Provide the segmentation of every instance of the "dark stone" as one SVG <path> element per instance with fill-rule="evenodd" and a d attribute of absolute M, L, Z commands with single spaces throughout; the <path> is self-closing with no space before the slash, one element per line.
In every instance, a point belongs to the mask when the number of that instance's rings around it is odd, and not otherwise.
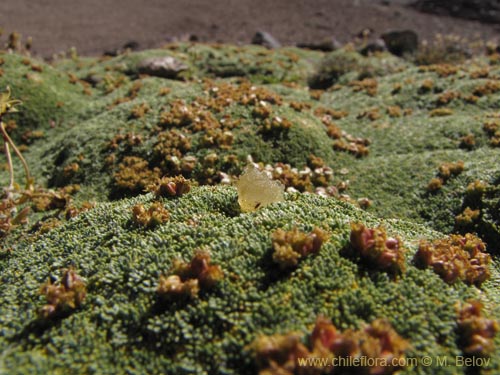
<path fill-rule="evenodd" d="M 117 50 L 107 50 L 102 54 L 105 56 L 111 57 L 115 57 L 119 54 Z"/>
<path fill-rule="evenodd" d="M 139 43 L 136 41 L 132 41 L 134 40 L 130 41 L 129 41 L 123 45 L 122 49 L 125 50 L 130 50 L 135 51 L 139 49 Z"/>
<path fill-rule="evenodd" d="M 482 22 L 495 23 L 500 23 L 500 1 L 496 0 L 417 0 L 414 5 L 418 10 L 425 12 L 468 19 L 478 20 Z"/>
<path fill-rule="evenodd" d="M 359 53 L 365 56 L 378 52 L 383 52 L 387 50 L 386 44 L 385 43 L 383 39 L 377 39 L 375 40 L 370 42 L 365 46 L 359 50 Z"/>
<path fill-rule="evenodd" d="M 418 48 L 418 38 L 417 34 L 413 31 L 409 30 L 405 30 L 401 31 L 391 31 L 383 34 L 380 38 L 384 41 L 387 48 L 392 54 L 399 56 L 406 54 L 411 54 L 415 52 Z"/>
<path fill-rule="evenodd" d="M 188 66 L 174 58 L 170 56 L 165 56 L 159 57 L 148 58 L 140 62 L 137 66 L 138 72 L 141 74 L 148 74 L 148 75 L 166 78 L 177 78 L 178 74 L 188 69 Z"/>
<path fill-rule="evenodd" d="M 309 43 L 298 43 L 297 46 L 299 48 L 303 48 L 313 50 L 317 50 L 325 52 L 331 52 L 336 50 L 342 47 L 342 44 L 334 37 L 330 37 L 332 38 L 328 38 L 321 41 Z"/>
<path fill-rule="evenodd" d="M 267 48 L 272 49 L 278 48 L 281 47 L 281 43 L 275 39 L 272 35 L 264 31 L 257 31 L 253 38 L 252 39 L 251 44 L 261 45 Z"/>

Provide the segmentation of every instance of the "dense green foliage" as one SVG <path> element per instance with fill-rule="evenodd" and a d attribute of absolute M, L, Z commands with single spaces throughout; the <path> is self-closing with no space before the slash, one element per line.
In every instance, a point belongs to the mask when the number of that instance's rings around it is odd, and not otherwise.
<path fill-rule="evenodd" d="M 477 58 L 458 65 L 420 67 L 386 54 L 366 57 L 345 49 L 329 54 L 290 48 L 271 51 L 258 47 L 182 44 L 159 50 L 125 54 L 112 58 L 77 58 L 46 63 L 15 54 L 0 54 L 0 90 L 9 84 L 14 97 L 24 101 L 19 113 L 4 117 L 17 123 L 8 129 L 16 141 L 26 145 L 24 154 L 40 187 L 53 188 L 80 183 L 81 189 L 72 199 L 77 206 L 86 200 L 97 202 L 94 209 L 67 220 L 61 211 L 32 212 L 29 225 L 19 226 L 3 239 L 0 261 L 0 373 L 17 374 L 99 373 L 250 374 L 257 370 L 248 345 L 260 334 L 284 333 L 293 330 L 309 332 L 318 314 L 328 316 L 339 329 L 357 328 L 378 318 L 387 318 L 398 333 L 412 344 L 407 357 L 448 356 L 461 355 L 456 329 L 456 305 L 471 298 L 483 301 L 486 317 L 500 317 L 500 274 L 498 258 L 500 240 L 500 149 L 495 142 L 495 131 L 485 130 L 484 123 L 500 121 L 500 66 L 494 56 Z M 129 176 L 147 179 L 181 173 L 202 185 L 218 185 L 223 174 L 233 179 L 246 167 L 248 155 L 261 164 L 287 163 L 299 170 L 311 164 L 311 155 L 321 158 L 334 172 L 329 182 L 352 197 L 286 193 L 286 200 L 250 213 L 240 213 L 235 187 L 199 186 L 180 198 L 160 199 L 171 216 L 166 223 L 145 230 L 132 221 L 132 207 L 140 202 L 148 208 L 154 199 L 137 180 L 130 189 Z M 479 288 L 459 282 L 449 286 L 433 272 L 416 268 L 411 261 L 421 238 L 432 239 L 456 232 L 476 232 L 486 243 L 493 260 L 492 277 Z M 406 248 L 407 271 L 399 278 L 369 268 L 344 254 L 353 220 L 372 226 L 383 223 L 390 235 L 400 235 Z M 175 257 L 188 261 L 196 249 L 207 249 L 226 276 L 217 286 L 192 299 L 161 303 L 155 292 L 160 274 L 167 273 Z M 87 297 L 81 307 L 65 317 L 48 321 L 39 319 L 37 311 L 46 303 L 38 291 L 47 278 L 59 279 L 62 269 L 72 266 L 87 281 Z M 330 236 L 317 256 L 307 257 L 294 271 L 280 271 L 272 261 L 271 233 L 278 228 L 289 230 L 295 226 L 307 232 L 317 225 Z M 174 80 L 138 74 L 137 66 L 144 58 L 172 55 L 187 67 Z M 466 367 L 407 368 L 405 373 L 466 374 Z M 463 173 L 442 178 L 441 165 L 464 160 Z M 500 372 L 500 340 L 497 336 L 492 365 L 482 373 Z M 468 208 L 481 212 L 470 222 L 456 220 Z M 356 199 L 366 197 L 373 203 L 365 211 L 355 206 Z M 145 162 L 134 171 L 127 162 L 131 156 Z M 430 179 L 441 177 L 442 188 L 428 189 Z M 471 191 L 470 184 L 480 180 L 486 190 Z M 316 91 L 307 86 L 319 80 L 326 90 Z M 356 152 L 341 149 L 352 142 L 357 148 Z M 181 167 L 185 160 L 194 160 L 193 168 Z M 321 184 L 314 183 L 303 189 L 312 192 Z M 2 171 L 0 180 L 5 186 L 9 175 Z M 14 158 L 16 172 L 23 170 Z M 56 224 L 39 229 L 56 218 Z"/>

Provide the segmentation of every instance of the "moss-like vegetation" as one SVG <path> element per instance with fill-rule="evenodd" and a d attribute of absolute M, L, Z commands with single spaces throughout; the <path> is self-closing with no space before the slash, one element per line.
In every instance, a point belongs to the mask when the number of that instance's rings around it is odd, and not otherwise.
<path fill-rule="evenodd" d="M 312 195 L 288 195 L 285 202 L 276 203 L 250 214 L 239 213 L 235 188 L 199 187 L 177 199 L 163 199 L 171 219 L 157 227 L 145 230 L 134 224 L 130 212 L 137 203 L 147 205 L 155 198 L 152 194 L 100 205 L 50 232 L 31 245 L 20 243 L 2 261 L 2 291 L 0 295 L 3 333 L 0 344 L 8 354 L 3 357 L 3 365 L 9 373 L 54 373 L 68 369 L 76 373 L 96 370 L 102 373 L 133 371 L 142 372 L 191 373 L 255 373 L 253 358 L 244 348 L 260 334 L 284 333 L 292 330 L 307 331 L 319 314 L 328 316 L 339 329 L 356 328 L 379 317 L 386 317 L 397 332 L 412 344 L 408 356 L 439 355 L 452 357 L 461 353 L 457 343 L 455 303 L 480 297 L 492 317 L 499 313 L 495 281 L 486 281 L 480 290 L 462 283 L 448 285 L 434 271 L 417 269 L 411 262 L 420 238 L 432 238 L 440 235 L 416 224 L 392 220 L 382 222 L 387 231 L 401 235 L 409 252 L 405 256 L 408 270 L 398 279 L 342 255 L 342 250 L 349 245 L 350 221 L 361 220 L 373 228 L 380 220 L 348 204 Z M 176 258 L 188 262 L 200 247 L 210 252 L 212 261 L 222 268 L 225 278 L 207 292 L 200 291 L 198 298 L 164 303 L 155 296 L 160 276 L 170 270 Z M 82 306 L 64 319 L 47 322 L 38 320 L 38 310 L 45 304 L 39 293 L 40 285 L 49 277 L 59 278 L 60 271 L 70 264 L 86 282 L 88 296 Z M 273 261 L 272 234 L 278 229 L 292 230 L 292 226 L 307 232 L 318 226 L 330 235 L 316 256 L 306 258 L 291 272 L 280 271 Z M 436 374 L 456 373 L 457 369 L 434 367 Z M 417 368 L 408 373 L 429 373 Z M 493 280 L 498 278 L 498 271 L 493 269 Z M 499 370 L 496 359 L 491 368 Z"/>
<path fill-rule="evenodd" d="M 340 331 L 360 329 L 378 319 L 386 319 L 397 334 L 409 343 L 406 357 L 446 356 L 453 365 L 455 356 L 465 354 L 458 322 L 458 307 L 471 300 L 480 301 L 485 322 L 499 317 L 500 172 L 499 167 L 500 67 L 494 54 L 464 61 L 421 66 L 383 53 L 364 57 L 347 47 L 329 54 L 291 48 L 270 51 L 263 48 L 196 44 L 173 44 L 157 50 L 127 53 L 111 58 L 74 58 L 47 63 L 18 54 L 0 53 L 0 91 L 9 85 L 14 98 L 23 100 L 18 113 L 5 115 L 2 120 L 28 162 L 35 182 L 33 191 L 16 191 L 15 200 L 3 201 L 0 214 L 5 223 L 22 212 L 22 219 L 3 233 L 0 260 L 0 370 L 10 374 L 89 373 L 251 374 L 259 370 L 252 349 L 258 336 L 286 335 L 293 331 L 302 332 L 304 346 L 318 316 L 323 315 Z M 416 267 L 414 259 L 420 240 L 432 241 L 473 232 L 483 241 L 492 261 L 487 263 L 489 279 L 480 283 L 446 282 L 432 268 Z M 232 185 L 250 162 L 286 187 L 285 199 L 246 213 L 239 208 L 237 190 Z M 277 265 L 272 234 L 294 232 L 306 235 L 317 231 L 323 235 L 312 256 L 303 256 L 289 268 Z M 86 295 L 58 314 L 42 314 L 48 300 L 39 290 L 51 285 L 56 293 L 68 269 L 85 285 Z M 375 259 L 383 266 L 391 256 L 398 261 L 393 273 L 372 264 L 354 251 L 350 230 L 353 223 L 361 228 L 383 228 L 384 235 L 367 237 L 359 230 L 363 250 L 382 249 Z M 188 278 L 174 272 L 177 266 L 195 259 L 198 253 L 217 266 L 217 282 L 207 288 L 196 285 L 208 263 L 193 270 Z M 141 74 L 143 60 L 168 55 L 183 67 L 169 79 Z M 466 374 L 467 367 L 430 367 L 402 368 L 402 373 Z M 482 373 L 500 372 L 500 339 L 496 336 L 489 352 L 493 361 Z M 314 238 L 297 242 L 287 254 L 308 254 Z M 6 168 L 0 172 L 2 186 L 8 186 L 9 174 Z M 22 181 L 20 160 L 13 159 L 17 179 Z M 50 296 L 49 305 L 57 306 L 57 296 Z"/>

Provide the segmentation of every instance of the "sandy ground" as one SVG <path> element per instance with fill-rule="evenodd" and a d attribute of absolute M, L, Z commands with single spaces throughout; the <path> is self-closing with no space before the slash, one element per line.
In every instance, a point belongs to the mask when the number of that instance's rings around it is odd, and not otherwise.
<path fill-rule="evenodd" d="M 471 38 L 495 39 L 500 36 L 500 26 L 442 16 L 438 16 L 419 12 L 408 6 L 406 0 L 197 0 L 0 0 L 0 25 L 4 30 L 3 41 L 7 32 L 16 31 L 25 37 L 32 36 L 34 41 L 33 50 L 35 54 L 47 57 L 75 46 L 81 55 L 97 55 L 109 50 L 115 50 L 130 41 L 136 41 L 141 49 L 160 46 L 170 39 L 195 34 L 200 41 L 215 42 L 249 43 L 256 30 L 266 30 L 284 44 L 294 44 L 298 42 L 310 42 L 333 36 L 342 42 L 350 40 L 364 28 L 372 28 L 375 36 L 390 29 L 411 29 L 417 32 L 422 39 L 429 39 L 437 33 L 453 33 Z"/>

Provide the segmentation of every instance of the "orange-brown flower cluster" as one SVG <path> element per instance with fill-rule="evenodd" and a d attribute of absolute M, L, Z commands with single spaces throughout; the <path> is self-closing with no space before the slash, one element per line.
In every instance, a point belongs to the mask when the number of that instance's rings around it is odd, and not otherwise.
<path fill-rule="evenodd" d="M 351 136 L 347 134 L 344 139 L 334 140 L 333 145 L 334 150 L 349 152 L 350 153 L 357 157 L 363 157 L 368 155 L 369 151 L 367 146 L 371 143 L 368 139 L 364 138 L 356 138 Z"/>
<path fill-rule="evenodd" d="M 180 196 L 189 192 L 191 188 L 191 183 L 182 176 L 180 175 L 175 177 L 164 177 L 159 180 L 153 184 L 148 186 L 148 190 L 151 191 L 158 197 Z"/>
<path fill-rule="evenodd" d="M 428 78 L 424 80 L 423 80 L 419 88 L 419 93 L 427 93 L 433 89 L 434 87 L 434 82 L 432 79 Z"/>
<path fill-rule="evenodd" d="M 459 226 L 467 226 L 472 224 L 480 217 L 480 213 L 481 213 L 479 209 L 474 210 L 469 207 L 466 207 L 463 212 L 455 217 L 456 224 Z"/>
<path fill-rule="evenodd" d="M 477 79 L 484 78 L 488 78 L 490 72 L 490 68 L 486 66 L 482 67 L 480 67 L 475 69 L 470 72 L 469 77 L 471 79 Z"/>
<path fill-rule="evenodd" d="M 241 79 L 237 85 L 226 83 L 215 84 L 213 81 L 207 80 L 205 86 L 208 91 L 215 102 L 214 109 L 218 107 L 225 107 L 233 103 L 237 103 L 243 105 L 256 105 L 263 101 L 272 104 L 281 105 L 283 101 L 282 97 L 276 93 L 265 88 L 254 86 L 248 79 Z"/>
<path fill-rule="evenodd" d="M 418 265 L 426 267 L 432 267 L 435 272 L 447 283 L 453 283 L 459 279 L 464 281 L 469 284 L 475 284 L 479 285 L 490 277 L 490 271 L 488 267 L 491 262 L 491 256 L 485 252 L 486 246 L 478 237 L 468 233 L 464 236 L 458 235 L 452 235 L 443 239 L 438 239 L 430 243 L 425 240 L 421 241 L 419 248 L 415 256 L 415 261 Z"/>
<path fill-rule="evenodd" d="M 234 136 L 232 132 L 228 130 L 219 129 L 219 128 L 217 129 L 207 129 L 200 141 L 200 144 L 204 147 L 217 147 L 221 149 L 230 149 L 234 140 Z"/>
<path fill-rule="evenodd" d="M 78 163 L 74 162 L 67 165 L 63 168 L 63 173 L 64 177 L 69 179 L 71 178 L 79 171 L 80 167 Z"/>
<path fill-rule="evenodd" d="M 478 301 L 474 300 L 466 303 L 461 308 L 458 313 L 458 331 L 460 338 L 460 343 L 463 351 L 468 355 L 486 357 L 494 351 L 494 337 L 500 328 L 498 322 L 494 320 L 488 319 L 482 316 L 482 304 Z"/>
<path fill-rule="evenodd" d="M 322 117 L 322 118 L 326 116 L 330 117 L 331 119 L 338 120 L 348 116 L 350 114 L 346 111 L 342 110 L 336 110 L 329 108 L 321 107 L 317 107 L 314 111 L 314 115 L 318 117 Z"/>
<path fill-rule="evenodd" d="M 454 91 L 447 91 L 438 96 L 436 103 L 439 106 L 446 105 L 450 103 L 452 101 L 461 97 L 461 93 Z"/>
<path fill-rule="evenodd" d="M 50 190 L 39 188 L 32 190 L 27 190 L 23 192 L 23 200 L 31 200 L 33 209 L 38 212 L 56 209 L 64 209 L 71 203 L 71 195 L 79 191 L 81 186 L 77 185 L 68 185 L 68 186 L 55 190 Z"/>
<path fill-rule="evenodd" d="M 439 174 L 440 177 L 445 180 L 449 179 L 451 176 L 455 176 L 458 175 L 463 172 L 464 168 L 464 164 L 463 161 L 459 161 L 455 163 L 445 163 L 439 166 L 438 170 Z"/>
<path fill-rule="evenodd" d="M 320 316 L 317 320 L 310 338 L 308 347 L 301 342 L 301 335 L 293 332 L 285 335 L 261 336 L 256 338 L 250 347 L 255 354 L 257 366 L 259 367 L 259 375 L 268 375 L 272 374 L 289 375 L 343 374 L 354 369 L 338 365 L 333 367 L 334 362 L 329 360 L 330 367 L 306 361 L 315 358 L 344 358 L 346 364 L 349 357 L 356 358 L 367 357 L 366 365 L 356 366 L 356 374 L 375 375 L 391 374 L 402 368 L 391 365 L 404 362 L 404 352 L 409 346 L 408 342 L 401 337 L 386 320 L 380 319 L 374 321 L 363 329 L 355 331 L 350 329 L 340 333 L 329 320 Z M 368 363 L 379 364 L 370 367 Z M 307 366 L 300 365 L 307 362 Z"/>
<path fill-rule="evenodd" d="M 476 86 L 473 91 L 473 95 L 481 97 L 482 96 L 490 95 L 499 91 L 500 91 L 500 81 L 494 80 L 489 80 L 484 84 Z"/>
<path fill-rule="evenodd" d="M 273 256 L 273 261 L 279 265 L 281 269 L 293 268 L 297 266 L 299 260 L 311 254 L 317 254 L 322 246 L 323 242 L 327 240 L 327 234 L 321 229 L 316 227 L 309 233 L 305 233 L 300 231 L 296 228 L 290 231 L 285 231 L 281 229 L 277 229 L 272 235 L 272 244 L 274 249 Z"/>
<path fill-rule="evenodd" d="M 439 190 L 452 176 L 456 176 L 463 172 L 464 168 L 464 161 L 459 161 L 455 163 L 449 162 L 451 163 L 444 163 L 438 167 L 438 177 L 432 178 L 428 184 L 427 189 L 429 192 L 433 192 Z"/>
<path fill-rule="evenodd" d="M 430 117 L 441 117 L 448 116 L 453 114 L 453 110 L 449 108 L 443 107 L 439 107 L 441 108 L 436 108 L 430 111 L 429 114 Z"/>
<path fill-rule="evenodd" d="M 174 260 L 170 276 L 161 275 L 157 289 L 157 294 L 161 297 L 196 297 L 201 289 L 208 289 L 212 287 L 224 277 L 223 272 L 220 266 L 211 264 L 210 253 L 199 249 L 194 255 L 190 263 L 186 263 L 180 260 Z"/>
<path fill-rule="evenodd" d="M 385 229 L 381 226 L 374 228 L 367 228 L 363 223 L 351 223 L 350 243 L 352 248 L 361 259 L 366 262 L 374 265 L 381 270 L 385 270 L 396 273 L 404 272 L 405 268 L 404 254 L 405 250 L 402 246 L 401 239 L 397 237 L 387 237 Z"/>
<path fill-rule="evenodd" d="M 401 107 L 397 105 L 393 105 L 395 106 L 388 106 L 386 109 L 386 111 L 389 116 L 394 118 L 401 117 L 403 114 Z"/>
<path fill-rule="evenodd" d="M 500 120 L 497 118 L 493 118 L 495 119 L 490 119 L 486 121 L 483 125 L 483 129 L 486 133 L 488 136 L 490 140 L 490 144 L 494 147 L 500 147 Z"/>
<path fill-rule="evenodd" d="M 377 79 L 371 78 L 364 78 L 366 79 L 353 81 L 349 83 L 349 86 L 353 87 L 353 91 L 357 92 L 360 91 L 364 91 L 369 95 L 374 97 L 377 93 L 378 84 L 376 80 Z"/>
<path fill-rule="evenodd" d="M 321 120 L 326 129 L 327 136 L 334 140 L 332 145 L 335 150 L 348 152 L 358 157 L 362 157 L 368 155 L 369 150 L 368 147 L 370 140 L 366 138 L 355 137 L 341 130 L 339 126 L 332 122 L 332 117 L 326 109 L 325 114 L 321 115 L 324 111 L 316 111 L 322 107 L 318 107 L 314 114 L 322 116 Z M 344 115 L 348 115 L 346 111 Z"/>
<path fill-rule="evenodd" d="M 474 134 L 470 133 L 466 135 L 465 135 L 460 138 L 460 142 L 459 147 L 464 149 L 471 150 L 473 149 L 476 144 L 476 140 Z"/>
<path fill-rule="evenodd" d="M 260 126 L 260 131 L 267 134 L 272 133 L 278 133 L 290 129 L 292 125 L 292 122 L 285 118 L 283 118 L 279 116 L 273 116 L 272 118 L 268 118 L 264 120 L 261 127 Z"/>
<path fill-rule="evenodd" d="M 289 106 L 298 112 L 302 112 L 302 111 L 311 109 L 311 104 L 304 102 L 295 101 L 291 101 L 289 104 Z"/>
<path fill-rule="evenodd" d="M 148 113 L 151 109 L 151 107 L 146 103 L 142 103 L 133 107 L 130 114 L 130 118 L 135 119 L 139 119 L 144 117 L 146 113 Z"/>
<path fill-rule="evenodd" d="M 135 223 L 143 227 L 150 228 L 154 227 L 161 224 L 165 222 L 169 219 L 169 214 L 161 202 L 154 202 L 147 211 L 142 204 L 138 204 L 132 207 L 132 218 Z"/>
<path fill-rule="evenodd" d="M 115 184 L 120 189 L 132 192 L 139 192 L 144 190 L 149 185 L 155 182 L 159 178 L 160 172 L 159 168 L 150 169 L 147 161 L 139 157 L 132 156 L 128 156 L 123 159 L 123 162 L 118 165 L 118 170 L 114 175 Z"/>
<path fill-rule="evenodd" d="M 180 158 L 187 152 L 191 149 L 191 137 L 177 130 L 171 130 L 169 131 L 161 132 L 158 137 L 158 140 L 153 149 L 154 151 L 159 157 L 164 158 L 175 157 Z"/>
<path fill-rule="evenodd" d="M 160 125 L 165 126 L 169 126 L 182 127 L 191 125 L 195 121 L 202 111 L 198 108 L 192 105 L 188 105 L 182 100 L 176 100 L 171 103 L 171 107 L 169 111 L 161 113 L 160 118 Z M 202 117 L 204 120 L 215 121 L 215 119 L 211 116 L 207 116 L 204 112 Z M 201 122 L 201 117 L 200 119 L 196 122 Z"/>
<path fill-rule="evenodd" d="M 140 145 L 143 141 L 142 136 L 131 132 L 123 134 L 123 133 L 116 134 L 106 146 L 106 150 L 116 150 L 121 145 L 125 145 L 125 147 L 129 149 L 135 146 Z"/>
<path fill-rule="evenodd" d="M 456 65 L 448 64 L 431 64 L 433 65 L 420 66 L 419 68 L 419 72 L 433 72 L 437 73 L 440 77 L 448 77 L 457 73 L 459 69 Z"/>
<path fill-rule="evenodd" d="M 358 119 L 367 118 L 371 121 L 374 121 L 380 118 L 381 116 L 380 112 L 378 107 L 375 107 L 364 110 L 358 114 L 356 118 Z"/>
<path fill-rule="evenodd" d="M 18 225 L 26 224 L 28 215 L 30 211 L 30 207 L 26 207 L 19 212 L 16 212 L 16 203 L 13 199 L 5 198 L 0 201 L 0 239 L 4 237 L 14 228 Z"/>
<path fill-rule="evenodd" d="M 475 180 L 468 184 L 468 185 L 466 189 L 466 193 L 471 197 L 481 197 L 487 190 L 489 186 L 486 182 L 479 180 Z"/>
<path fill-rule="evenodd" d="M 45 295 L 48 304 L 42 307 L 39 313 L 42 318 L 46 319 L 58 317 L 68 313 L 80 307 L 86 296 L 86 288 L 85 283 L 77 273 L 71 268 L 64 270 L 60 283 L 53 284 L 50 280 L 43 284 L 40 290 L 41 294 Z"/>

